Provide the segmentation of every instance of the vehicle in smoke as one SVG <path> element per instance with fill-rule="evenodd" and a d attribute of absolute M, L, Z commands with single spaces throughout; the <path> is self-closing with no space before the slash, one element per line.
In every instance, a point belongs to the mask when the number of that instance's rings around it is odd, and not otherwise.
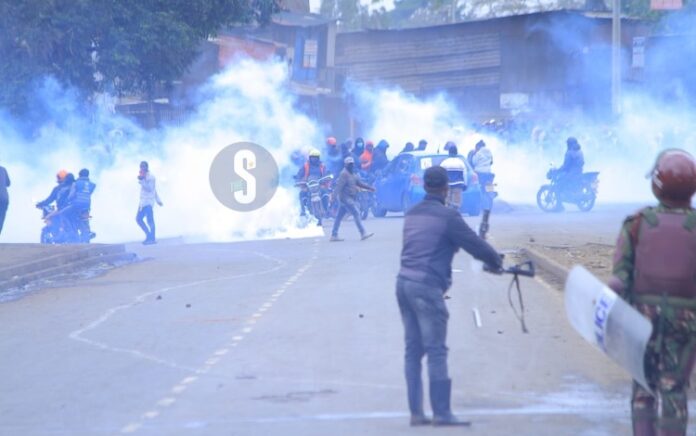
<path fill-rule="evenodd" d="M 544 212 L 559 212 L 563 210 L 563 203 L 570 203 L 574 204 L 582 211 L 590 211 L 594 206 L 597 196 L 599 180 L 598 178 L 599 172 L 589 172 L 583 173 L 577 177 L 571 177 L 565 176 L 555 168 L 551 168 L 547 173 L 547 178 L 552 183 L 542 185 L 537 193 L 537 204 Z"/>
<path fill-rule="evenodd" d="M 300 188 L 309 192 L 309 195 L 303 199 L 305 209 L 307 210 L 321 223 L 322 219 L 328 217 L 329 210 L 323 205 L 329 205 L 331 198 L 330 183 L 333 179 L 333 175 L 330 174 L 320 178 L 310 178 L 306 181 L 299 181 L 295 183 L 295 186 Z"/>
<path fill-rule="evenodd" d="M 95 236 L 94 232 L 87 235 L 81 235 L 76 224 L 69 222 L 71 221 L 57 212 L 55 206 L 51 205 L 38 207 L 42 210 L 42 218 L 45 224 L 41 231 L 40 240 L 41 244 L 59 244 L 82 243 L 89 243 Z M 91 218 L 88 211 L 80 215 L 79 219 L 89 221 Z"/>
<path fill-rule="evenodd" d="M 450 157 L 446 154 L 434 154 L 430 152 L 415 152 L 402 153 L 393 159 L 383 172 L 382 176 L 377 179 L 375 186 L 377 190 L 375 196 L 375 205 L 372 213 L 377 217 L 383 217 L 389 212 L 405 212 L 413 205 L 422 200 L 425 195 L 423 184 L 423 175 L 425 170 L 431 166 L 438 165 L 445 159 Z M 456 156 L 461 159 L 467 167 L 467 188 L 462 194 L 462 203 L 460 211 L 470 216 L 478 216 L 481 210 L 482 196 L 477 176 L 464 156 Z"/>

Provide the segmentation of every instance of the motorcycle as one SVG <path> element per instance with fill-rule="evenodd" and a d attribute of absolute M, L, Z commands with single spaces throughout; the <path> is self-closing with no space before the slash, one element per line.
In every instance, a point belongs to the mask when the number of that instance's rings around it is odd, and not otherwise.
<path fill-rule="evenodd" d="M 64 216 L 58 213 L 54 205 L 36 206 L 42 210 L 42 219 L 45 224 L 41 231 L 40 240 L 41 244 L 89 243 L 96 235 L 91 231 L 87 234 L 82 234 L 78 228 L 89 229 L 89 221 L 91 218 L 88 211 L 81 213 L 79 219 L 84 222 L 77 226 Z"/>
<path fill-rule="evenodd" d="M 559 212 L 563 210 L 563 203 L 571 203 L 576 205 L 582 211 L 590 211 L 594 206 L 597 197 L 599 181 L 598 178 L 599 172 L 591 172 L 583 173 L 575 178 L 569 179 L 569 177 L 559 172 L 558 169 L 553 168 L 548 171 L 547 178 L 552 182 L 541 186 L 537 194 L 537 204 L 544 212 Z"/>
<path fill-rule="evenodd" d="M 320 225 L 323 218 L 327 217 L 328 212 L 324 205 L 330 203 L 331 194 L 328 188 L 333 177 L 330 173 L 329 175 L 319 178 L 311 178 L 306 181 L 300 181 L 295 184 L 295 186 L 300 188 L 304 191 L 306 191 L 310 194 L 304 198 L 304 207 L 311 212 L 318 221 Z M 325 190 L 321 188 L 325 186 Z"/>

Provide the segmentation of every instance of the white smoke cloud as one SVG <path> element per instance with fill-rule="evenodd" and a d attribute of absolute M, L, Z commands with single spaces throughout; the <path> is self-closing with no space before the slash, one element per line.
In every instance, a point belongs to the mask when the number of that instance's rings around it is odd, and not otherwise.
<path fill-rule="evenodd" d="M 322 235 L 321 229 L 312 226 L 302 229 L 296 227 L 298 211 L 297 191 L 292 187 L 280 187 L 272 201 L 259 211 L 241 213 L 227 209 L 215 199 L 209 185 L 209 169 L 213 159 L 222 148 L 237 141 L 251 141 L 266 147 L 273 155 L 282 171 L 291 171 L 290 156 L 293 150 L 323 143 L 321 132 L 313 121 L 293 108 L 294 100 L 285 88 L 287 67 L 281 63 L 260 63 L 242 60 L 212 79 L 203 91 L 200 105 L 195 113 L 181 125 L 154 131 L 144 131 L 116 114 L 100 113 L 83 116 L 71 105 L 69 95 L 64 93 L 58 107 L 52 107 L 51 122 L 47 123 L 30 139 L 24 139 L 11 119 L 0 120 L 0 141 L 3 145 L 0 163 L 8 169 L 12 181 L 9 209 L 2 240 L 8 242 L 38 242 L 42 221 L 34 203 L 46 197 L 52 188 L 57 170 L 63 167 L 76 174 L 82 168 L 89 168 L 97 188 L 93 196 L 92 226 L 97 235 L 95 242 L 123 242 L 143 239 L 144 235 L 135 222 L 139 198 L 137 175 L 140 161 L 146 160 L 157 179 L 158 190 L 165 207 L 154 210 L 158 237 L 189 237 L 197 240 L 222 241 L 252 239 L 264 237 L 296 237 Z M 95 136 L 95 129 L 105 133 Z"/>
<path fill-rule="evenodd" d="M 355 111 L 365 127 L 365 136 L 375 140 L 386 138 L 391 145 L 389 150 L 391 158 L 401 150 L 407 141 L 416 144 L 423 137 L 429 142 L 428 151 L 435 152 L 442 149 L 447 141 L 455 141 L 461 154 L 466 155 L 479 139 L 484 139 L 494 155 L 494 171 L 501 198 L 511 203 L 534 204 L 539 187 L 547 182 L 546 173 L 551 166 L 561 166 L 566 148 L 565 141 L 568 136 L 576 136 L 584 149 L 585 171 L 600 171 L 600 188 L 598 203 L 654 202 L 646 175 L 660 150 L 670 147 L 684 148 L 692 153 L 696 152 L 696 135 L 690 127 L 696 120 L 695 112 L 687 107 L 666 107 L 646 97 L 626 95 L 624 101 L 624 115 L 615 123 L 602 123 L 578 113 L 556 113 L 553 120 L 538 123 L 532 134 L 507 142 L 492 134 L 478 133 L 472 128 L 472 120 L 466 118 L 444 94 L 420 99 L 396 89 L 379 89 L 353 84 L 350 91 L 355 97 Z"/>

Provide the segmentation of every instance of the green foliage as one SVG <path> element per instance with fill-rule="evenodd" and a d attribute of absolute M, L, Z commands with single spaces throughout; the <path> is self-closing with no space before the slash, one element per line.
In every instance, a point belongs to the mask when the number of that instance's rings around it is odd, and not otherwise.
<path fill-rule="evenodd" d="M 77 87 L 87 99 L 96 91 L 109 90 L 120 92 L 149 91 L 157 83 L 170 81 L 180 77 L 195 58 L 201 41 L 215 34 L 221 27 L 235 23 L 266 22 L 277 9 L 276 0 L 0 0 L 0 84 L 0 106 L 15 112 L 26 110 L 26 97 L 36 82 L 49 75 L 54 77 L 62 84 Z"/>

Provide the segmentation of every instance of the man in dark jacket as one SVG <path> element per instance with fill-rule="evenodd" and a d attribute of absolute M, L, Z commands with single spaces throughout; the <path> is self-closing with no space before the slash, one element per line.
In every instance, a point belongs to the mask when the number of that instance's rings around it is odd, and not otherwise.
<path fill-rule="evenodd" d="M 562 165 L 558 170 L 559 177 L 558 182 L 564 189 L 574 190 L 578 188 L 581 182 L 584 165 L 584 156 L 580 145 L 575 137 L 569 137 L 566 142 L 567 146 L 567 150 L 564 157 L 564 161 Z"/>
<path fill-rule="evenodd" d="M 68 198 L 69 206 L 69 211 L 66 209 L 69 218 L 72 222 L 79 234 L 79 238 L 80 242 L 88 242 L 95 236 L 91 231 L 88 219 L 83 219 L 83 214 L 89 214 L 91 207 L 91 196 L 97 186 L 89 180 L 89 170 L 83 168 L 79 173 L 79 177 L 73 184 Z"/>
<path fill-rule="evenodd" d="M 460 421 L 452 414 L 450 406 L 451 382 L 448 374 L 446 337 L 449 314 L 443 296 L 452 284 L 451 264 L 455 253 L 461 248 L 486 264 L 491 271 L 501 271 L 502 259 L 495 249 L 478 236 L 463 220 L 459 212 L 445 206 L 449 180 L 447 172 L 443 167 L 436 166 L 427 169 L 424 175 L 424 184 L 427 195 L 424 200 L 413 207 L 406 213 L 403 232 L 403 248 L 401 254 L 401 266 L 397 280 L 397 298 L 405 331 L 405 373 L 412 426 L 430 424 L 423 411 L 423 390 L 421 376 L 421 362 L 424 355 L 428 356 L 429 391 L 433 414 L 432 424 L 440 426 L 469 425 L 465 421 Z"/>
<path fill-rule="evenodd" d="M 351 213 L 363 240 L 373 236 L 373 233 L 367 233 L 362 225 L 357 207 L 357 197 L 359 188 L 365 189 L 374 192 L 374 188 L 362 182 L 355 173 L 355 160 L 349 156 L 344 161 L 345 167 L 340 174 L 336 183 L 334 190 L 334 195 L 339 202 L 340 207 L 333 226 L 330 241 L 334 242 L 343 241 L 338 235 L 338 231 L 342 220 L 346 213 Z"/>
<path fill-rule="evenodd" d="M 0 234 L 2 231 L 9 203 L 9 197 L 7 189 L 11 184 L 9 176 L 6 169 L 0 165 Z"/>

